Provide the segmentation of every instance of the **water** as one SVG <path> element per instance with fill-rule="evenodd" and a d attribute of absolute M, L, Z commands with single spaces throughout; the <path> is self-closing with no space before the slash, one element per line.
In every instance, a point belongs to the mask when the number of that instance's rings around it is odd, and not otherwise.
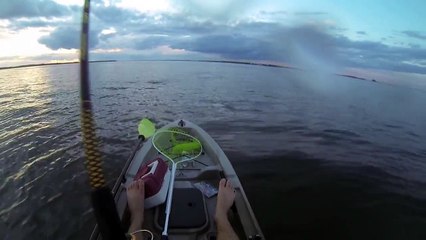
<path fill-rule="evenodd" d="M 309 74 L 295 70 L 236 64 L 181 62 L 118 62 L 91 64 L 92 89 L 98 133 L 101 139 L 106 172 L 109 183 L 113 184 L 137 140 L 136 125 L 141 118 L 149 117 L 160 126 L 178 118 L 185 118 L 199 124 L 218 141 L 230 158 L 241 180 L 267 239 L 426 239 L 426 129 L 425 92 L 406 88 L 316 73 Z M 0 199 L 0 239 L 86 239 L 94 223 L 88 197 L 89 191 L 87 175 L 84 168 L 79 119 L 79 65 L 60 65 L 4 70 L 0 71 Z"/>

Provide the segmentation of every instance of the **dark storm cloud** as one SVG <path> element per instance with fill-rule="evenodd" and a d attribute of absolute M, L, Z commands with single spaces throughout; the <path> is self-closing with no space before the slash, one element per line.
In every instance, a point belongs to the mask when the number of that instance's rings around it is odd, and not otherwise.
<path fill-rule="evenodd" d="M 256 23 L 252 25 L 247 23 L 245 26 L 235 26 L 231 29 L 235 30 L 232 34 L 222 35 L 205 35 L 181 42 L 176 43 L 170 42 L 171 47 L 206 53 L 215 53 L 227 58 L 256 59 L 283 61 L 291 63 L 303 65 L 310 64 L 314 67 L 316 63 L 320 64 L 325 62 L 331 64 L 342 65 L 353 67 L 364 67 L 407 72 L 426 73 L 426 68 L 415 64 L 426 59 L 426 49 L 412 48 L 389 46 L 379 42 L 365 41 L 354 41 L 342 36 L 336 36 L 320 29 L 310 26 L 302 26 L 289 28 L 274 24 L 263 23 L 263 24 Z M 262 36 L 260 29 L 267 30 Z"/>
<path fill-rule="evenodd" d="M 268 52 L 269 50 L 268 48 L 262 40 L 245 36 L 241 34 L 236 34 L 232 35 L 208 35 L 199 37 L 191 41 L 189 40 L 169 45 L 173 48 L 182 49 L 197 52 L 214 54 L 218 54 L 226 58 L 261 59 L 265 59 L 266 56 L 269 56 Z"/>
<path fill-rule="evenodd" d="M 51 49 L 56 50 L 61 48 L 66 49 L 76 49 L 80 47 L 80 34 L 81 34 L 79 26 L 62 26 L 57 28 L 52 32 L 49 35 L 41 37 L 39 40 L 40 43 L 45 45 Z M 89 47 L 91 48 L 95 47 L 98 43 L 98 37 L 99 31 L 91 30 L 89 34 L 90 34 Z"/>
<path fill-rule="evenodd" d="M 206 34 L 218 31 L 222 31 L 224 27 L 227 27 L 227 25 L 223 24 L 214 23 L 208 20 L 189 19 L 188 16 L 181 14 L 164 14 L 160 15 L 160 19 L 155 19 L 154 17 L 144 14 L 134 13 L 134 15 L 124 22 L 111 22 L 109 26 L 119 27 L 124 32 L 131 34 L 137 33 L 148 34 L 168 34 L 173 35 L 196 34 Z"/>
<path fill-rule="evenodd" d="M 139 40 L 134 41 L 133 44 L 133 48 L 139 50 L 150 49 L 163 45 L 167 44 L 166 45 L 170 44 L 170 40 L 169 37 L 161 36 L 149 36 L 149 37 Z"/>
<path fill-rule="evenodd" d="M 308 26 L 304 26 L 292 28 L 284 27 L 278 24 L 262 23 L 243 23 L 230 27 L 225 27 L 223 33 L 215 33 L 187 39 L 183 42 L 170 45 L 172 47 L 205 53 L 214 53 L 229 58 L 284 61 L 302 64 L 302 60 L 296 52 L 302 47 L 313 56 L 320 57 L 325 56 L 329 56 L 333 50 L 329 43 L 323 41 L 329 36 L 317 30 L 313 27 Z"/>
<path fill-rule="evenodd" d="M 0 3 L 0 19 L 10 19 L 24 17 L 58 17 L 63 16 L 69 14 L 69 9 L 65 6 L 59 4 L 51 0 L 2 0 Z"/>
<path fill-rule="evenodd" d="M 120 26 L 125 27 L 125 24 L 145 18 L 144 15 L 137 12 L 113 6 L 106 7 L 104 6 L 96 6 L 98 7 L 93 7 L 91 12 L 93 16 L 97 18 L 100 21 L 105 24 L 115 25 L 119 24 Z"/>
<path fill-rule="evenodd" d="M 426 40 L 426 34 L 420 33 L 422 32 L 414 31 L 403 31 L 402 33 L 406 35 L 407 36 L 418 39 L 422 40 Z"/>

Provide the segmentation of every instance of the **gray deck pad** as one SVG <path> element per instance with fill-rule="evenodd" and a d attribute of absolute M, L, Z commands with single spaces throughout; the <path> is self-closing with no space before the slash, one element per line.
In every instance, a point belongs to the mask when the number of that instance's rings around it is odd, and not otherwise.
<path fill-rule="evenodd" d="M 198 228 L 203 226 L 206 222 L 207 218 L 205 210 L 205 206 L 202 193 L 198 189 L 192 188 L 176 188 L 173 192 L 173 197 L 171 213 L 169 221 L 169 228 Z M 159 216 L 157 220 L 159 225 L 162 227 L 164 226 L 165 216 L 165 204 L 162 204 L 159 208 Z"/>

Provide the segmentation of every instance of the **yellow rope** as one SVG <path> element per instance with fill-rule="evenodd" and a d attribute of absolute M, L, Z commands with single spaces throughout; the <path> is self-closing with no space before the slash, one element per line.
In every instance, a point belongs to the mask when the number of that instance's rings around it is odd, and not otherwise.
<path fill-rule="evenodd" d="M 83 142 L 85 146 L 86 163 L 86 167 L 88 171 L 90 184 L 92 188 L 96 189 L 105 186 L 106 184 L 102 168 L 101 156 L 99 150 L 99 144 L 96 137 L 95 132 L 94 123 L 90 109 L 83 109 L 81 117 L 81 124 L 83 136 Z"/>
<path fill-rule="evenodd" d="M 88 60 L 88 45 L 90 0 L 85 0 L 84 9 L 82 19 L 82 25 L 83 23 L 81 38 L 80 58 L 81 70 L 81 126 L 86 160 L 85 161 L 87 172 L 88 170 L 90 184 L 92 188 L 97 189 L 106 186 L 106 183 L 102 168 L 101 156 L 99 150 L 99 144 L 96 137 L 95 127 L 93 117 L 91 111 L 91 105 L 89 87 Z"/>

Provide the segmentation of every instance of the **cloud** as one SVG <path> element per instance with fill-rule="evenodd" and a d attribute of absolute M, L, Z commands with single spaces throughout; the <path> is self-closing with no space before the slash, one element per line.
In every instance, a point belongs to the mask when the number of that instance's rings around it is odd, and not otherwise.
<path fill-rule="evenodd" d="M 58 19 L 52 19 L 48 20 L 44 18 L 38 17 L 37 18 L 25 19 L 27 18 L 22 19 L 18 19 L 10 21 L 9 28 L 10 29 L 16 31 L 28 28 L 33 28 L 50 27 L 54 27 L 64 23 L 64 20 Z"/>
<path fill-rule="evenodd" d="M 341 36 L 335 44 L 339 47 L 340 55 L 340 61 L 344 62 L 347 65 L 354 67 L 359 67 L 374 68 L 395 71 L 419 73 L 426 74 L 426 66 L 420 63 L 426 59 L 426 48 L 419 49 L 403 47 L 389 46 L 379 42 L 367 41 L 353 41 Z"/>
<path fill-rule="evenodd" d="M 402 33 L 406 35 L 407 36 L 417 39 L 424 40 L 426 40 L 426 34 L 420 33 L 422 32 L 414 31 L 403 31 Z"/>
<path fill-rule="evenodd" d="M 324 15 L 328 14 L 326 12 L 314 11 L 301 11 L 293 13 L 296 15 L 305 16 L 313 16 Z"/>
<path fill-rule="evenodd" d="M 114 25 L 119 24 L 121 25 L 127 22 L 137 21 L 144 14 L 139 14 L 138 12 L 125 9 L 114 6 L 95 6 L 97 7 L 92 7 L 91 12 L 94 18 L 98 18 L 96 19 L 104 24 L 110 24 Z"/>
<path fill-rule="evenodd" d="M 298 65 L 303 68 L 310 68 L 314 69 L 328 67 L 332 70 L 341 66 L 373 68 L 405 72 L 426 73 L 424 62 L 426 58 L 426 48 L 414 48 L 389 46 L 379 42 L 367 41 L 354 41 L 341 35 L 335 35 L 323 29 L 308 25 L 292 27 L 287 27 L 276 24 L 262 23 L 247 23 L 223 29 L 230 34 L 217 35 L 217 34 L 206 35 L 189 39 L 183 42 L 171 43 L 171 47 L 182 48 L 197 52 L 217 54 L 226 58 L 254 59 L 282 61 Z"/>
<path fill-rule="evenodd" d="M 412 48 L 421 49 L 421 46 L 419 44 L 409 43 L 408 45 Z"/>
<path fill-rule="evenodd" d="M 192 16 L 199 19 L 206 20 L 213 20 L 219 22 L 229 22 L 237 20 L 246 13 L 250 11 L 256 4 L 255 1 L 237 0 L 202 0 L 204 1 L 196 0 L 171 0 L 174 7 L 187 16 Z"/>
<path fill-rule="evenodd" d="M 134 41 L 133 48 L 138 50 L 151 49 L 161 46 L 165 45 L 170 44 L 171 41 L 170 41 L 169 37 L 163 36 L 150 36 L 140 40 Z"/>
<path fill-rule="evenodd" d="M 172 48 L 189 50 L 190 51 L 203 53 L 216 54 L 221 56 L 225 58 L 250 59 L 265 59 L 265 57 L 269 56 L 268 51 L 269 50 L 263 41 L 255 38 L 250 37 L 240 34 L 236 34 L 232 35 L 208 35 L 186 40 L 176 43 L 170 45 Z"/>
<path fill-rule="evenodd" d="M 65 6 L 57 3 L 51 0 L 6 0 L 0 2 L 0 19 L 11 19 L 23 17 L 46 17 L 46 18 L 63 16 L 69 14 L 69 9 Z"/>
<path fill-rule="evenodd" d="M 104 49 L 124 49 L 120 54 L 130 56 L 135 59 L 138 55 L 131 52 L 140 53 L 160 49 L 165 46 L 178 50 L 183 49 L 188 52 L 201 54 L 230 59 L 265 60 L 280 61 L 310 69 L 327 69 L 333 72 L 342 67 L 362 67 L 407 72 L 426 73 L 426 68 L 424 64 L 426 57 L 426 49 L 422 48 L 388 46 L 380 42 L 368 41 L 355 41 L 345 37 L 341 31 L 336 31 L 335 26 L 319 21 L 313 24 L 290 26 L 284 25 L 277 22 L 243 21 L 232 22 L 222 21 L 226 18 L 215 21 L 208 17 L 204 18 L 187 14 L 186 12 L 166 12 L 151 14 L 138 12 L 113 6 L 97 6 L 92 8 L 91 34 L 90 48 L 96 47 Z M 67 49 L 79 48 L 80 24 L 58 26 L 50 35 L 42 37 L 39 42 L 54 50 L 62 48 Z M 111 34 L 101 34 L 102 30 L 114 28 L 115 32 Z M 414 37 L 424 37 L 416 32 L 404 32 Z M 309 14 L 323 15 L 319 12 L 310 12 Z M 367 33 L 361 31 L 356 32 L 362 35 Z M 40 22 L 33 25 L 44 24 Z"/>
<path fill-rule="evenodd" d="M 80 46 L 80 36 L 81 32 L 79 27 L 75 26 L 62 26 L 57 28 L 47 36 L 44 36 L 39 39 L 39 43 L 43 44 L 53 50 L 64 49 L 78 49 Z M 89 43 L 89 48 L 94 48 L 98 44 L 99 40 L 98 35 L 100 32 L 97 30 L 92 30 L 88 33 L 90 34 Z"/>
<path fill-rule="evenodd" d="M 360 35 L 365 35 L 368 34 L 364 31 L 357 31 L 356 33 Z"/>
<path fill-rule="evenodd" d="M 286 15 L 289 13 L 286 11 L 265 11 L 263 10 L 259 12 L 260 14 L 264 15 L 277 16 Z"/>

